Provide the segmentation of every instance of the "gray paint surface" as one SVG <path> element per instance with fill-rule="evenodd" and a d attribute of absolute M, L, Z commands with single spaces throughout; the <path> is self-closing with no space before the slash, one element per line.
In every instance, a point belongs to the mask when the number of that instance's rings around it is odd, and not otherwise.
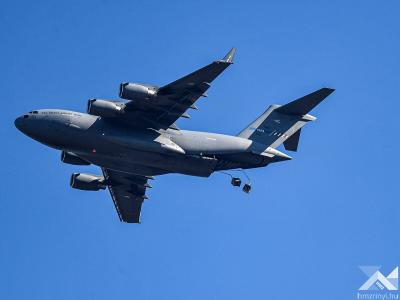
<path fill-rule="evenodd" d="M 275 149 L 283 142 L 288 150 L 297 150 L 301 127 L 316 118 L 307 113 L 334 90 L 324 88 L 285 105 L 272 105 L 264 113 L 241 132 L 238 136 L 234 136 L 205 132 L 179 130 L 174 123 L 181 116 L 187 117 L 186 109 L 195 109 L 194 103 L 199 97 L 204 96 L 212 81 L 231 64 L 235 50 L 233 48 L 225 57 L 163 87 L 123 83 L 120 88 L 120 96 L 128 100 L 119 102 L 93 99 L 88 102 L 88 113 L 83 113 L 57 109 L 45 109 L 29 112 L 16 119 L 15 126 L 22 132 L 33 139 L 48 146 L 62 151 L 62 158 L 64 162 L 78 165 L 93 164 L 101 167 L 103 175 L 88 175 L 77 173 L 71 177 L 71 187 L 86 190 L 98 190 L 108 187 L 121 221 L 135 223 L 140 222 L 140 213 L 149 179 L 153 176 L 171 173 L 178 173 L 195 176 L 207 177 L 216 171 L 240 168 L 244 169 L 262 167 L 271 163 L 291 159 L 288 155 Z"/>

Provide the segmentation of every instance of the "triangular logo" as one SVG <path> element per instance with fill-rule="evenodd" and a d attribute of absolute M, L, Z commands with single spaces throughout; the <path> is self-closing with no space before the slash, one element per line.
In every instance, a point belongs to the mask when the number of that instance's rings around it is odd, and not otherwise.
<path fill-rule="evenodd" d="M 386 289 L 391 291 L 398 290 L 398 266 L 386 277 L 379 271 L 380 266 L 360 266 L 360 269 L 369 277 L 367 281 L 358 289 L 361 290 L 382 290 Z"/>

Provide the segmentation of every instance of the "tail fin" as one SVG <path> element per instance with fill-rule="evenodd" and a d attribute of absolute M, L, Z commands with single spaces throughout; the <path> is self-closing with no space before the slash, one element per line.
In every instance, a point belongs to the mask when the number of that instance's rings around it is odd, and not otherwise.
<path fill-rule="evenodd" d="M 332 93 L 335 89 L 323 88 L 310 94 L 284 105 L 272 105 L 258 118 L 240 133 L 238 136 L 252 140 L 267 147 L 277 148 L 276 147 L 283 143 L 286 150 L 293 151 L 297 151 L 298 144 L 300 136 L 301 129 L 307 122 L 316 120 L 316 118 L 308 114 L 311 110 Z"/>

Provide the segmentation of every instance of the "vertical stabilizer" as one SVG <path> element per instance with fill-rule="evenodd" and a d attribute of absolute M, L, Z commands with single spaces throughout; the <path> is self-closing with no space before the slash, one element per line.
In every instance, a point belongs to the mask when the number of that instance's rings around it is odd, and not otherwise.
<path fill-rule="evenodd" d="M 310 94 L 284 105 L 272 105 L 259 117 L 241 132 L 238 136 L 252 140 L 263 145 L 275 148 L 283 143 L 286 150 L 293 151 L 297 151 L 300 137 L 301 129 L 307 122 L 313 121 L 317 118 L 308 114 L 311 110 L 321 102 L 335 90 L 325 87 Z"/>

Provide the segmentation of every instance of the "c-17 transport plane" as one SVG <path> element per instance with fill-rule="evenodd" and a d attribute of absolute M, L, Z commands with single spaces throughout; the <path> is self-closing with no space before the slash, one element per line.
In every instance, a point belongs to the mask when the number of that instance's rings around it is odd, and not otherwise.
<path fill-rule="evenodd" d="M 276 149 L 282 143 L 287 151 L 297 151 L 301 129 L 307 123 L 317 119 L 308 113 L 335 90 L 328 88 L 324 88 L 284 105 L 272 105 L 254 121 L 236 136 L 231 136 L 215 133 L 180 130 L 175 123 L 179 118 L 189 118 L 187 110 L 198 110 L 194 103 L 201 97 L 207 97 L 206 92 L 213 80 L 231 65 L 236 50 L 232 48 L 225 57 L 173 82 L 161 87 L 137 83 L 121 83 L 119 90 L 120 101 L 97 99 L 89 99 L 86 113 L 55 109 L 34 110 L 15 119 L 15 126 L 23 133 L 47 146 L 60 150 L 62 162 L 75 165 L 96 165 L 101 167 L 103 175 L 76 173 L 72 174 L 70 184 L 72 188 L 91 191 L 96 191 L 108 188 L 121 221 L 129 223 L 140 223 L 140 215 L 146 189 L 151 187 L 147 182 L 155 176 L 172 173 L 204 177 L 209 177 L 213 172 L 237 169 L 241 170 L 266 166 L 271 163 L 289 160 L 291 157 Z M 240 178 L 231 176 L 231 183 L 235 186 L 241 186 Z M 250 192 L 250 182 L 243 185 L 243 191 Z"/>

